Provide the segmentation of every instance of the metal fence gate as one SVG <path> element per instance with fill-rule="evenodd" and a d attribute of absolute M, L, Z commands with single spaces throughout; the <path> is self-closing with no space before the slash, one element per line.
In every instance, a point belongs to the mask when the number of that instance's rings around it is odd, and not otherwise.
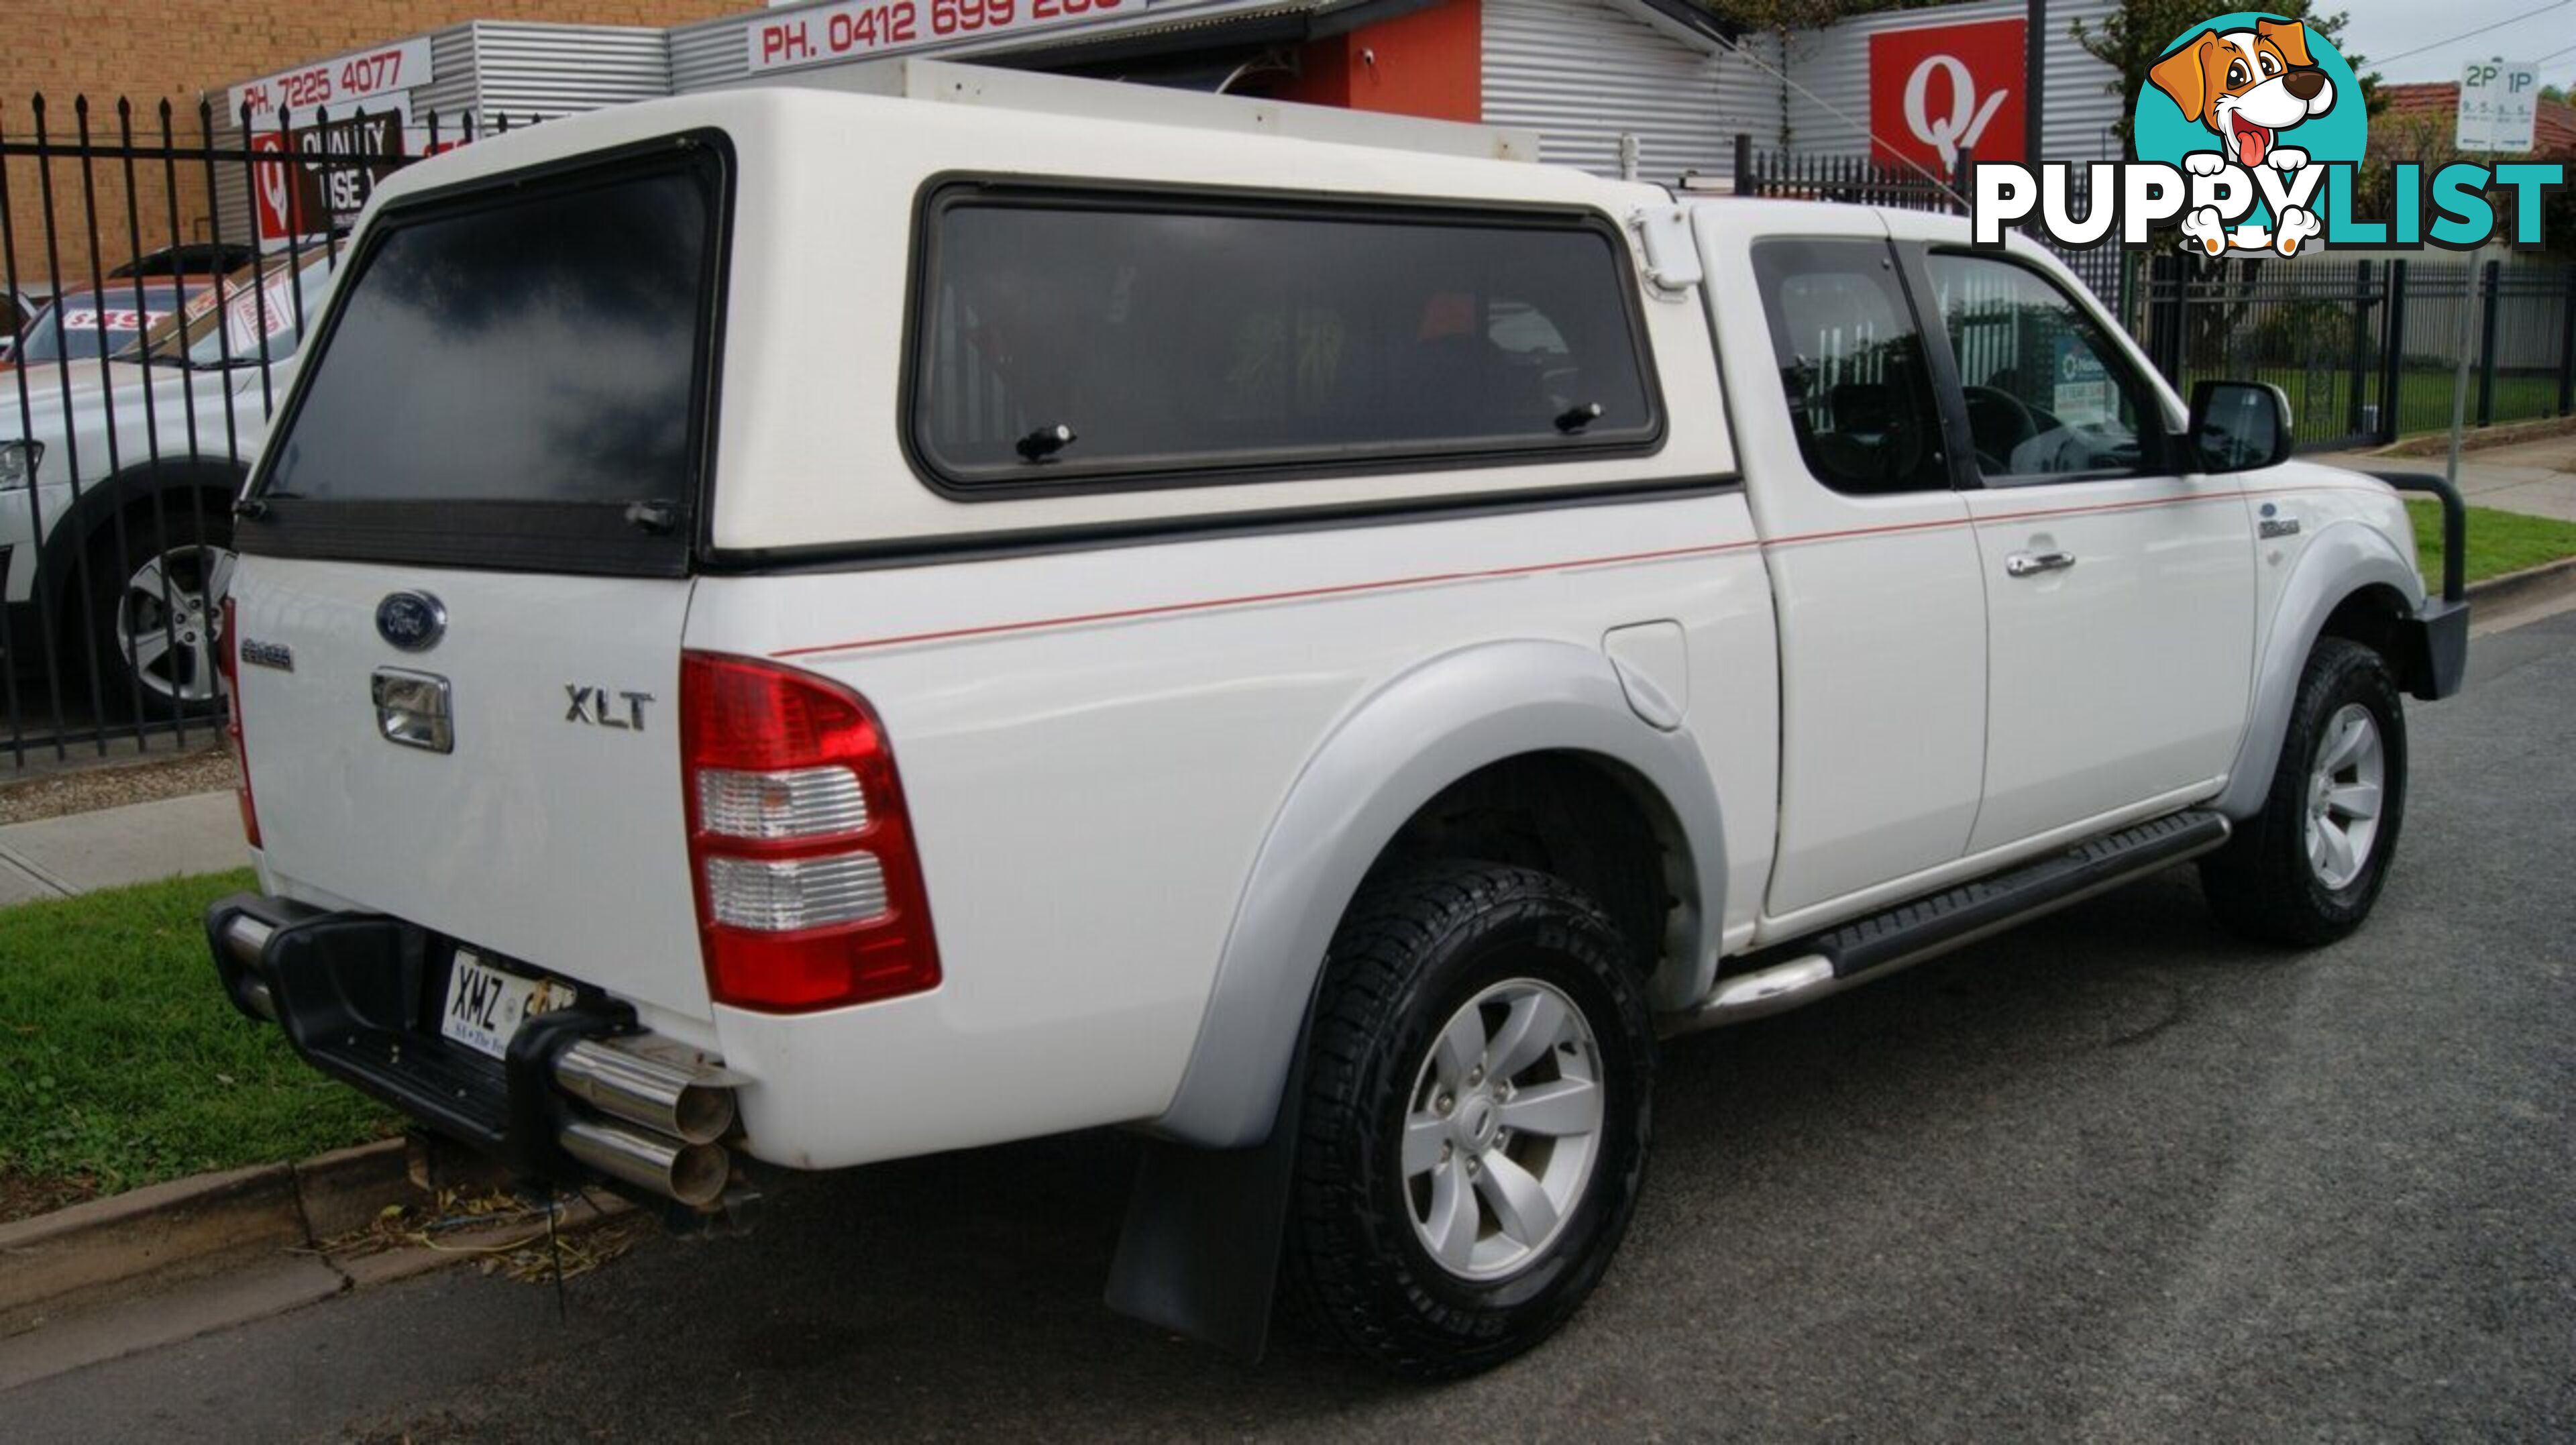
<path fill-rule="evenodd" d="M 350 222 L 374 184 L 412 158 L 471 141 L 480 129 L 508 129 L 501 118 L 445 122 L 365 113 L 218 117 L 209 106 L 50 105 L 42 98 L 0 108 L 0 280 L 13 324 L 0 330 L 0 596 L 0 764 L 203 742 L 221 722 L 218 628 L 231 563 L 232 505 L 310 315 L 327 292 Z"/>

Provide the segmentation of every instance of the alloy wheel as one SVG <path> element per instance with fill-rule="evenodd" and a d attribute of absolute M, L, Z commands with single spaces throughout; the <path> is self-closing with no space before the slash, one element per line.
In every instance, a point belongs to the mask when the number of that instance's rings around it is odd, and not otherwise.
<path fill-rule="evenodd" d="M 2331 891 L 2349 886 L 2366 868 L 2378 835 L 2387 765 L 2386 747 L 2375 717 L 2367 707 L 2353 702 L 2336 711 L 2326 723 L 2308 789 L 2305 840 L 2310 867 L 2321 884 Z"/>
<path fill-rule="evenodd" d="M 214 546 L 178 546 L 147 560 L 131 574 L 119 595 L 113 621 L 115 645 L 142 689 L 153 697 L 184 704 L 209 702 L 219 695 L 217 620 L 236 557 L 232 551 Z"/>
<path fill-rule="evenodd" d="M 1589 1022 L 1567 996 L 1547 983 L 1525 978 L 1495 983 L 1460 1008 L 1434 1037 L 1409 1097 L 1402 1142 L 1401 1184 L 1418 1241 L 1442 1269 L 1459 1278 L 1484 1282 L 1510 1276 L 1533 1262 L 1552 1244 L 1582 1200 L 1599 1152 L 1606 1109 L 1597 1042 Z"/>

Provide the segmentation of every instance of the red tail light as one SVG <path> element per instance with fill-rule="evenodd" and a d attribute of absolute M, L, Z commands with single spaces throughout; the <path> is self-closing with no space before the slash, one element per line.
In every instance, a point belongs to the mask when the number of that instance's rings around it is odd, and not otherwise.
<path fill-rule="evenodd" d="M 225 734 L 235 757 L 237 772 L 237 801 L 248 846 L 258 850 L 263 845 L 253 797 L 244 740 L 237 651 L 238 647 L 235 601 L 229 594 L 221 600 L 221 636 L 218 648 L 219 667 L 226 697 L 226 717 Z"/>
<path fill-rule="evenodd" d="M 881 724 L 861 696 L 819 676 L 752 659 L 692 652 L 683 654 L 681 735 L 691 860 L 703 953 L 713 998 L 730 1005 L 775 1012 L 808 1011 L 894 997 L 936 988 L 941 976 L 920 866 L 895 764 Z"/>

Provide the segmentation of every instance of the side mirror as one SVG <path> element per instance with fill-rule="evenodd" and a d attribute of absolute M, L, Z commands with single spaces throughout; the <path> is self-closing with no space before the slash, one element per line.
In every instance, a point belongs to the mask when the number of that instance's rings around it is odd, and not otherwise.
<path fill-rule="evenodd" d="M 2293 445 L 2291 414 L 2286 395 L 2278 386 L 2256 382 L 2204 380 L 2194 384 L 2188 426 L 2188 441 L 2203 470 L 2214 472 L 2239 472 L 2268 468 L 2289 459 Z"/>

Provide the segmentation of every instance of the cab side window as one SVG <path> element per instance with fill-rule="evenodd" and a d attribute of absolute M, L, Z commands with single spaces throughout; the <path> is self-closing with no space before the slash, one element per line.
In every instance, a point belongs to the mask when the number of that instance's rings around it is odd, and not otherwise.
<path fill-rule="evenodd" d="M 1578 216 L 1407 210 L 1369 205 L 1206 196 L 1062 193 L 997 184 L 952 187 L 931 201 L 927 264 L 917 299 L 911 428 L 915 454 L 938 483 L 988 497 L 1034 486 L 1130 486 L 1406 469 L 1428 458 L 1534 459 L 1658 445 L 1664 426 L 1635 307 L 1627 253 L 1614 232 Z"/>
<path fill-rule="evenodd" d="M 2088 314 L 2049 278 L 2023 265 L 1987 257 L 1934 252 L 1925 259 L 1937 306 L 1957 364 L 1977 469 L 1983 481 L 2001 484 L 2136 472 L 2146 460 L 2140 419 L 2158 412 L 2122 354 L 2105 339 Z"/>
<path fill-rule="evenodd" d="M 1878 494 L 1947 489 L 1951 485 L 1921 337 L 1914 324 L 1889 245 L 1881 240 L 1783 239 L 1758 242 L 1752 252 L 1781 382 L 1802 455 L 1816 480 L 1841 493 Z"/>

